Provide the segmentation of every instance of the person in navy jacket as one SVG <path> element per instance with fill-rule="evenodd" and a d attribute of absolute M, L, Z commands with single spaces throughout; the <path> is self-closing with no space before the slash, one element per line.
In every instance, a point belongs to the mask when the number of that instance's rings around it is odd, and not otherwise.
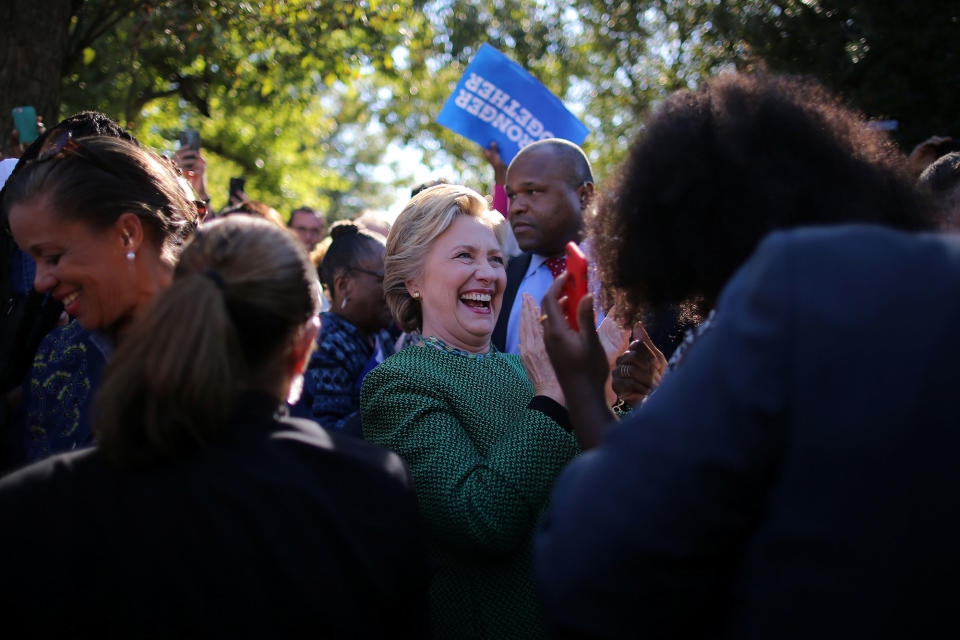
<path fill-rule="evenodd" d="M 713 313 L 651 396 L 622 423 L 617 424 L 602 398 L 606 363 L 591 324 L 591 299 L 581 301 L 579 335 L 568 328 L 555 298 L 566 278 L 560 277 L 543 300 L 545 339 L 579 439 L 592 450 L 572 462 L 559 477 L 535 543 L 536 578 L 547 617 L 556 637 L 915 637 L 948 627 L 960 558 L 953 548 L 960 529 L 952 516 L 960 474 L 955 458 L 960 407 L 953 401 L 954 369 L 960 350 L 954 331 L 960 316 L 960 249 L 954 240 L 866 225 L 836 226 L 853 220 L 920 230 L 931 218 L 897 157 L 856 118 L 814 87 L 778 76 L 719 77 L 696 92 L 675 93 L 648 122 L 613 188 L 605 188 L 589 238 L 597 243 L 601 277 L 627 313 L 665 303 L 695 302 Z M 760 244 L 767 232 L 807 224 L 836 225 L 775 234 Z"/>

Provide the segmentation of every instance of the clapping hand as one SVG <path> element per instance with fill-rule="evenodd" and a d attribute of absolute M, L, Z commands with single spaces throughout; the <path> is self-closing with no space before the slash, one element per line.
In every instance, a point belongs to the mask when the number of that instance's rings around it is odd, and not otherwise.
<path fill-rule="evenodd" d="M 637 331 L 640 337 L 632 342 L 624 352 L 616 358 L 612 376 L 612 388 L 619 398 L 632 406 L 638 406 L 644 396 L 648 395 L 659 383 L 666 369 L 667 361 L 663 354 L 653 343 L 642 324 L 638 322 Z"/>
<path fill-rule="evenodd" d="M 608 357 L 595 327 L 592 296 L 588 294 L 581 299 L 577 308 L 579 331 L 571 329 L 562 311 L 562 299 L 557 299 L 569 275 L 564 273 L 557 278 L 548 290 L 542 301 L 544 341 L 557 378 L 563 390 L 578 439 L 583 449 L 590 449 L 598 443 L 604 427 L 614 418 L 606 401 L 604 386 L 610 372 Z"/>
<path fill-rule="evenodd" d="M 524 293 L 522 297 L 522 308 L 519 329 L 519 351 L 529 379 L 534 384 L 534 394 L 546 396 L 564 405 L 564 395 L 545 349 L 543 328 L 539 322 L 540 310 L 536 303 L 531 295 Z"/>

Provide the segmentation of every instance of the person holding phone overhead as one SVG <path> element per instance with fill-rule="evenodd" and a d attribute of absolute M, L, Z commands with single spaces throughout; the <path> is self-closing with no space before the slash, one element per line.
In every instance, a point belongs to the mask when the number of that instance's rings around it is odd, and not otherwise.
<path fill-rule="evenodd" d="M 12 108 L 12 115 L 14 126 L 11 148 L 15 155 L 10 157 L 18 157 L 23 150 L 43 133 L 43 125 L 41 119 L 36 112 L 34 106 L 20 106 Z"/>
<path fill-rule="evenodd" d="M 530 572 L 530 536 L 557 473 L 580 449 L 569 427 L 563 400 L 544 350 L 537 307 L 529 293 L 524 298 L 519 340 L 520 355 L 502 353 L 490 343 L 506 284 L 502 240 L 506 222 L 477 192 L 459 185 L 438 185 L 422 191 L 410 201 L 395 222 L 387 240 L 383 288 L 395 320 L 406 331 L 420 330 L 421 341 L 396 353 L 367 374 L 360 393 L 363 438 L 398 452 L 409 466 L 437 572 L 431 588 L 432 637 L 537 638 L 544 634 Z"/>
<path fill-rule="evenodd" d="M 197 199 L 204 202 L 207 207 L 208 216 L 212 218 L 214 213 L 211 207 L 211 198 L 208 192 L 206 169 L 206 158 L 201 152 L 200 135 L 198 131 L 193 129 L 188 129 L 181 132 L 180 141 L 180 149 L 176 151 L 173 157 L 174 162 L 181 170 L 192 188 Z"/>

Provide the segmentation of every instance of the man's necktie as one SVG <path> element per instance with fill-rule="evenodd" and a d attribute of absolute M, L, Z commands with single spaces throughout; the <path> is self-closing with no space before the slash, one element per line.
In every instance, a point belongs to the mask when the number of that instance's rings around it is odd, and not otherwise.
<path fill-rule="evenodd" d="M 566 270 L 566 255 L 561 257 L 548 258 L 545 263 L 549 268 L 554 279 L 555 279 Z"/>

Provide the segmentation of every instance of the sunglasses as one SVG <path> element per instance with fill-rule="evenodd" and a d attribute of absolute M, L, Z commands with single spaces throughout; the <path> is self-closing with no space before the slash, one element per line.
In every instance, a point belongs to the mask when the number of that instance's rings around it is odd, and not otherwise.
<path fill-rule="evenodd" d="M 367 274 L 372 276 L 378 280 L 382 284 L 385 274 L 381 272 L 377 272 L 361 268 L 355 267 L 349 267 L 348 270 Z"/>
<path fill-rule="evenodd" d="M 63 129 L 53 129 L 39 150 L 37 157 L 30 162 L 37 164 L 62 157 L 68 153 L 75 155 L 87 161 L 121 180 L 127 180 L 124 176 L 120 174 L 88 147 L 84 146 L 75 138 L 69 130 Z M 208 212 L 208 206 L 204 201 L 194 200 L 193 202 L 197 215 L 197 223 L 203 220 Z"/>
<path fill-rule="evenodd" d="M 39 164 L 54 159 L 59 159 L 69 153 L 87 161 L 117 178 L 124 179 L 111 165 L 103 160 L 95 153 L 75 139 L 70 131 L 65 129 L 54 129 L 49 134 L 32 163 Z"/>

